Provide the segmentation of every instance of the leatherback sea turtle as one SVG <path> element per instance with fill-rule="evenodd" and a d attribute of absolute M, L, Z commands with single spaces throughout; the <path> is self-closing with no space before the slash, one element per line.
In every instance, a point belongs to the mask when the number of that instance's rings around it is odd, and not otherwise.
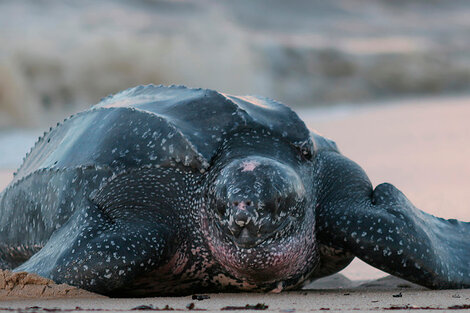
<path fill-rule="evenodd" d="M 286 106 L 269 99 L 250 96 L 238 97 L 203 89 L 190 89 L 180 86 L 150 86 L 132 88 L 106 98 L 90 109 L 70 117 L 41 137 L 24 161 L 11 183 L 0 195 L 0 266 L 39 274 L 60 283 L 66 283 L 104 294 L 138 296 L 238 290 L 274 291 L 300 288 L 305 282 L 337 272 L 347 266 L 355 256 L 384 271 L 430 288 L 470 288 L 470 225 L 461 221 L 437 218 L 416 209 L 403 194 L 390 184 L 381 184 L 374 189 L 364 171 L 357 165 L 339 153 L 335 143 L 309 130 L 296 114 Z"/>

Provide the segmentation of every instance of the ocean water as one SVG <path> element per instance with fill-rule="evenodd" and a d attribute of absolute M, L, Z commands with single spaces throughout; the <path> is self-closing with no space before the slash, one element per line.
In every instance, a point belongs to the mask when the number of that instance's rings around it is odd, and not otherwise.
<path fill-rule="evenodd" d="M 96 103 L 104 96 L 140 84 L 181 84 L 214 89 L 233 94 L 257 94 L 277 99 L 295 107 L 306 107 L 344 103 L 353 104 L 397 97 L 462 92 L 470 91 L 470 42 L 467 37 L 470 32 L 470 2 L 459 0 L 438 1 L 322 0 L 280 0 L 240 1 L 217 0 L 186 1 L 167 0 L 105 1 L 24 1 L 0 0 L 0 128 L 24 126 L 32 127 L 43 126 Z"/>

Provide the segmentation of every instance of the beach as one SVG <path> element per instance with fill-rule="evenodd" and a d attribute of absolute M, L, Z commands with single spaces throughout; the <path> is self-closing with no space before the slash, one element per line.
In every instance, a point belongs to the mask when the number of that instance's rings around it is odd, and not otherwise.
<path fill-rule="evenodd" d="M 470 185 L 470 126 L 467 121 L 470 116 L 470 97 L 450 97 L 406 100 L 372 106 L 365 106 L 353 109 L 305 110 L 299 113 L 309 127 L 334 140 L 342 153 L 362 166 L 375 186 L 383 182 L 393 183 L 420 209 L 440 217 L 455 218 L 466 221 L 470 221 L 470 196 L 468 192 Z M 46 308 L 61 308 L 57 310 L 75 310 L 77 306 L 83 310 L 105 310 L 116 311 L 129 310 L 143 305 L 178 310 L 201 309 L 215 312 L 227 307 L 243 307 L 264 309 L 268 311 L 283 312 L 329 310 L 352 311 L 360 310 L 379 311 L 391 309 L 462 309 L 470 307 L 470 290 L 454 290 L 434 291 L 399 283 L 388 285 L 382 280 L 375 280 L 388 274 L 370 267 L 357 259 L 342 273 L 347 281 L 374 280 L 368 287 L 359 287 L 339 281 L 336 285 L 309 285 L 313 290 L 275 294 L 210 294 L 210 299 L 198 301 L 188 297 L 172 297 L 136 299 L 89 299 L 75 298 L 44 300 L 35 299 L 23 300 L 12 300 L 5 296 L 0 303 L 0 311 L 22 309 L 35 306 L 27 312 L 41 312 Z M 0 169 L 0 188 L 6 186 L 13 172 L 12 168 Z M 244 307 L 248 304 L 256 307 Z"/>
<path fill-rule="evenodd" d="M 193 310 L 201 310 L 209 312 L 220 312 L 224 310 L 252 311 L 246 308 L 247 305 L 259 308 L 266 312 L 279 312 L 286 313 L 299 312 L 334 311 L 349 312 L 366 311 L 370 312 L 392 310 L 417 310 L 421 312 L 452 309 L 461 309 L 468 308 L 470 294 L 469 290 L 457 291 L 453 290 L 437 291 L 380 291 L 368 290 L 364 291 L 352 290 L 317 290 L 301 292 L 287 292 L 279 294 L 210 294 L 210 299 L 200 301 L 192 299 L 192 296 L 167 298 L 124 299 L 95 299 L 91 298 L 75 299 L 35 300 L 11 301 L 0 302 L 0 311 L 20 309 L 19 312 L 49 312 L 55 308 L 55 312 L 72 311 L 100 311 L 115 312 L 132 311 L 156 308 L 165 310 L 186 311 L 194 304 Z"/>

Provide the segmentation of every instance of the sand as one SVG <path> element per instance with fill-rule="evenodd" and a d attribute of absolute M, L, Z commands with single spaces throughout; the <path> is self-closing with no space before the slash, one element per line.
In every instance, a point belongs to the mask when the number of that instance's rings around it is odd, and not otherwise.
<path fill-rule="evenodd" d="M 81 289 L 64 284 L 56 284 L 51 280 L 36 275 L 23 272 L 17 273 L 13 273 L 9 271 L 0 270 L 0 300 L 24 299 L 33 298 L 35 299 L 40 298 L 46 299 L 51 298 L 88 298 L 97 297 L 101 298 L 104 296 L 97 295 Z"/>
<path fill-rule="evenodd" d="M 161 310 L 165 308 L 181 311 L 188 311 L 192 306 L 194 310 L 202 310 L 210 312 L 219 312 L 224 309 L 236 307 L 242 308 L 247 305 L 265 308 L 265 312 L 280 312 L 284 313 L 314 311 L 339 311 L 344 312 L 396 310 L 427 308 L 437 309 L 458 308 L 468 308 L 470 301 L 470 290 L 447 290 L 443 291 L 401 290 L 387 291 L 347 289 L 343 290 L 318 290 L 299 292 L 287 292 L 279 294 L 209 294 L 210 299 L 199 301 L 193 300 L 192 296 L 180 297 L 171 297 L 135 299 L 67 299 L 8 301 L 0 302 L 0 311 L 38 312 L 63 311 L 108 311 L 112 312 L 129 311 L 138 308 L 144 309 L 157 308 Z"/>
<path fill-rule="evenodd" d="M 384 182 L 391 182 L 404 192 L 419 209 L 447 218 L 455 217 L 464 220 L 470 220 L 470 211 L 468 207 L 470 196 L 467 192 L 470 185 L 470 127 L 467 123 L 470 113 L 469 98 L 441 98 L 394 103 L 381 107 L 366 107 L 346 113 L 325 113 L 317 110 L 301 112 L 302 117 L 310 127 L 335 140 L 343 153 L 361 165 L 369 175 L 374 185 Z M 105 310 L 115 311 L 130 310 L 141 305 L 163 308 L 167 305 L 176 310 L 188 310 L 190 303 L 194 303 L 194 309 L 204 309 L 210 311 L 219 311 L 225 307 L 264 304 L 268 306 L 267 311 L 284 312 L 330 310 L 352 311 L 363 310 L 373 311 L 389 309 L 462 309 L 470 307 L 470 290 L 454 290 L 432 291 L 389 277 L 367 282 L 360 280 L 383 277 L 385 273 L 373 269 L 359 261 L 354 261 L 352 265 L 342 272 L 345 276 L 336 276 L 309 286 L 315 290 L 274 294 L 210 294 L 210 299 L 202 301 L 194 300 L 190 297 L 131 299 L 86 299 L 76 298 L 45 300 L 3 300 L 0 304 L 0 311 L 10 308 L 24 309 L 33 306 L 40 307 L 27 310 L 36 312 L 51 308 L 74 309 L 78 306 L 84 310 Z M 5 186 L 12 171 L 0 171 L 0 185 Z"/>

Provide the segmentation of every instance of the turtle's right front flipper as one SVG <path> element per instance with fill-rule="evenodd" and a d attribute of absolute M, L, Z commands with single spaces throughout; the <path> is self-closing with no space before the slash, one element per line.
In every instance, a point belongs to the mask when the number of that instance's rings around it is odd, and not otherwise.
<path fill-rule="evenodd" d="M 91 291 L 107 294 L 114 294 L 126 286 L 136 278 L 156 268 L 167 260 L 171 252 L 168 248 L 173 237 L 173 231 L 150 216 L 142 215 L 133 217 L 125 222 L 118 220 L 111 220 L 97 206 L 84 213 L 73 216 L 66 225 L 54 233 L 44 248 L 37 253 L 26 262 L 13 271 L 32 272 L 51 279 L 58 283 L 65 283 Z"/>
<path fill-rule="evenodd" d="M 51 279 L 58 283 L 65 283 L 101 293 L 115 295 L 141 277 L 167 263 L 178 247 L 176 232 L 172 212 L 177 201 L 162 189 L 153 178 L 157 175 L 162 175 L 161 170 L 153 169 L 130 171 L 114 177 L 96 193 L 91 196 L 86 207 L 76 210 L 74 215 L 58 230 L 52 235 L 45 247 L 14 271 L 32 272 Z"/>

